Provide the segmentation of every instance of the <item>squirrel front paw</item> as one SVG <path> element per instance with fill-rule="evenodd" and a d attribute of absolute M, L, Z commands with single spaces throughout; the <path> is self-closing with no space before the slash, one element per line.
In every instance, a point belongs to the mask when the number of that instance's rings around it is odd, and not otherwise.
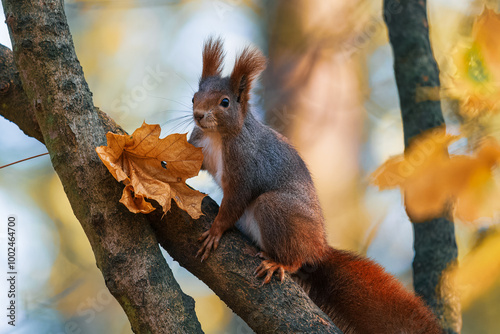
<path fill-rule="evenodd" d="M 205 232 L 204 232 L 198 240 L 198 242 L 203 242 L 203 244 L 197 252 L 196 257 L 201 256 L 201 262 L 207 259 L 212 249 L 216 250 L 218 247 L 220 239 L 223 233 L 215 230 L 212 228 Z"/>

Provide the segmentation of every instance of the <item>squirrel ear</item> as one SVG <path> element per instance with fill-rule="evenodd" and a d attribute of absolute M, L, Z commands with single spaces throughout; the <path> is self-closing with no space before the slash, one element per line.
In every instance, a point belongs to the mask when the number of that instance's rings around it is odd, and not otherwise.
<path fill-rule="evenodd" d="M 223 42 L 221 38 L 213 39 L 215 38 L 211 37 L 205 41 L 203 53 L 203 66 L 202 75 L 200 81 L 205 79 L 211 76 L 219 76 L 221 75 L 223 59 L 224 59 Z"/>
<path fill-rule="evenodd" d="M 249 94 L 253 82 L 266 67 L 266 59 L 260 50 L 254 48 L 246 47 L 236 59 L 234 68 L 230 77 L 230 84 L 231 90 L 235 93 L 238 98 L 238 102 L 242 103 L 245 105 L 249 98 Z"/>

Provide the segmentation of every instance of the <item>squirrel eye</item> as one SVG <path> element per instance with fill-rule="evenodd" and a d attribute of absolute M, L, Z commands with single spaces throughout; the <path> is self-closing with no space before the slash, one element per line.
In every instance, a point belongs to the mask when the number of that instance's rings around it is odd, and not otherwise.
<path fill-rule="evenodd" d="M 221 106 L 225 108 L 227 108 L 229 105 L 229 100 L 228 98 L 224 98 L 220 103 Z"/>
<path fill-rule="evenodd" d="M 192 103 L 194 103 L 194 96 L 192 99 Z"/>

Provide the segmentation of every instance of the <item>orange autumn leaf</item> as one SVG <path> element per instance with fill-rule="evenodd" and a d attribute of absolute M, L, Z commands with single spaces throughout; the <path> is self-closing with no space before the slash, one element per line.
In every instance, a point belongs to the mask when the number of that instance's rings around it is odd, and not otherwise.
<path fill-rule="evenodd" d="M 404 195 L 406 208 L 409 215 L 415 222 L 422 221 L 441 216 L 452 203 L 454 216 L 465 221 L 473 221 L 479 218 L 492 217 L 500 208 L 498 201 L 500 188 L 494 177 L 493 170 L 500 161 L 500 146 L 496 140 L 490 138 L 481 143 L 473 156 L 456 155 L 448 156 L 447 146 L 458 138 L 439 131 L 432 131 L 424 134 L 412 143 L 404 156 L 402 155 L 391 158 L 376 170 L 372 175 L 372 183 L 378 186 L 381 190 L 399 187 Z"/>
<path fill-rule="evenodd" d="M 107 137 L 107 146 L 99 146 L 96 150 L 100 158 L 114 177 L 125 184 L 121 201 L 132 213 L 148 213 L 154 210 L 153 206 L 144 199 L 148 198 L 157 201 L 162 207 L 164 212 L 169 211 L 171 204 L 171 199 L 174 199 L 179 207 L 184 210 L 193 218 L 198 218 L 201 214 L 201 202 L 205 195 L 189 187 L 184 183 L 187 179 L 198 175 L 203 159 L 202 151 L 187 142 L 185 134 L 173 134 L 159 140 L 161 130 L 159 125 L 149 125 L 145 123 L 140 127 L 131 135 L 119 135 L 108 132 Z"/>
<path fill-rule="evenodd" d="M 473 24 L 471 35 L 467 38 L 463 39 L 455 49 L 452 56 L 456 69 L 454 73 L 450 73 L 450 77 L 443 77 L 449 79 L 448 88 L 448 92 L 451 97 L 460 101 L 460 111 L 462 115 L 470 118 L 500 112 L 500 39 L 497 33 L 500 28 L 500 15 L 493 10 L 487 8 L 476 18 Z"/>
<path fill-rule="evenodd" d="M 448 134 L 441 128 L 437 128 L 424 133 L 412 141 L 404 156 L 400 155 L 391 158 L 387 161 L 372 174 L 372 182 L 382 189 L 387 189 L 402 185 L 409 179 L 419 176 L 422 171 L 435 164 L 440 163 L 447 158 L 447 148 L 449 144 L 458 139 L 458 137 Z"/>
<path fill-rule="evenodd" d="M 481 47 L 485 62 L 490 70 L 494 80 L 498 84 L 500 81 L 500 39 L 497 32 L 500 30 L 500 15 L 491 9 L 485 8 L 482 14 L 478 17 L 476 19 L 474 23 L 472 32 L 473 38 L 480 47 Z"/>

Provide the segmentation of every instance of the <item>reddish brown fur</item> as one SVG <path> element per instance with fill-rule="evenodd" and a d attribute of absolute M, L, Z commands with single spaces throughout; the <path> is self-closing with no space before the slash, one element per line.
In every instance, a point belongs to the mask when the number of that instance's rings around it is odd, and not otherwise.
<path fill-rule="evenodd" d="M 323 260 L 321 264 L 315 267 L 304 267 L 295 276 L 315 303 L 328 314 L 337 326 L 346 334 L 354 333 L 359 334 L 389 334 L 393 333 L 432 334 L 443 333 L 433 314 L 420 299 L 405 289 L 399 281 L 389 274 L 379 265 L 369 260 L 345 251 L 330 248 L 327 255 Z"/>
<path fill-rule="evenodd" d="M 246 47 L 239 56 L 237 56 L 233 70 L 230 79 L 230 85 L 233 92 L 237 92 L 238 97 L 238 101 L 243 107 L 243 113 L 246 113 L 247 109 L 246 107 L 248 103 L 253 81 L 254 81 L 266 67 L 266 59 L 260 50 L 248 47 Z"/>
<path fill-rule="evenodd" d="M 221 74 L 224 59 L 223 42 L 220 38 L 215 39 L 211 37 L 205 44 L 203 52 L 203 66 L 202 75 L 200 81 L 204 80 L 211 76 L 220 76 Z"/>
<path fill-rule="evenodd" d="M 265 58 L 259 50 L 246 48 L 237 59 L 231 77 L 220 78 L 223 56 L 222 41 L 210 39 L 205 46 L 203 54 L 203 72 L 198 91 L 194 96 L 193 111 L 197 124 L 190 138 L 192 144 L 202 147 L 204 155 L 204 167 L 216 178 L 224 193 L 218 214 L 209 230 L 199 239 L 204 242 L 198 253 L 205 260 L 216 247 L 224 232 L 233 226 L 243 214 L 239 227 L 263 250 L 264 262 L 255 270 L 258 277 L 264 276 L 266 284 L 276 272 L 282 279 L 286 270 L 292 273 L 314 301 L 345 333 L 394 334 L 407 333 L 420 334 L 437 334 L 441 331 L 431 312 L 420 299 L 409 292 L 394 278 L 373 262 L 350 253 L 334 249 L 327 245 L 323 215 L 311 177 L 305 164 L 296 151 L 283 136 L 258 121 L 249 109 L 250 90 L 253 82 L 265 67 Z M 223 105 L 222 101 L 228 99 L 229 105 Z"/>
<path fill-rule="evenodd" d="M 314 189 L 308 190 L 308 184 L 302 184 L 299 194 L 290 189 L 282 193 L 268 192 L 261 195 L 254 201 L 258 208 L 255 213 L 256 220 L 259 224 L 260 229 L 264 236 L 261 247 L 275 261 L 296 270 L 287 270 L 293 273 L 305 263 L 318 263 L 325 254 L 328 247 L 320 207 L 315 205 L 318 201 Z M 291 206 L 295 201 L 295 206 Z"/>

